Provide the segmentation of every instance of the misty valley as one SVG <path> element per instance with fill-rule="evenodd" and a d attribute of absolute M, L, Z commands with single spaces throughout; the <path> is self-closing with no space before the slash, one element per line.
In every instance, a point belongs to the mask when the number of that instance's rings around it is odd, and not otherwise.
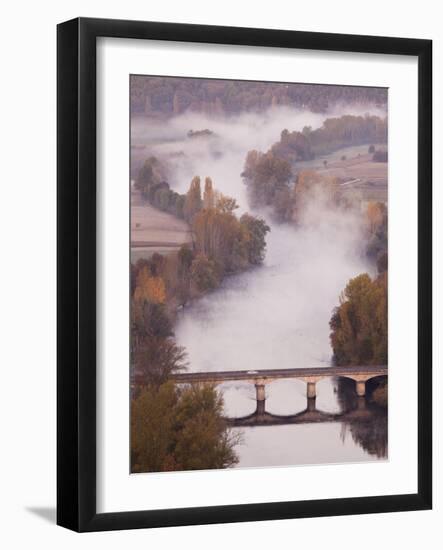
<path fill-rule="evenodd" d="M 387 351 L 388 197 L 387 89 L 313 85 L 261 83 L 136 76 L 131 78 L 131 366 L 131 473 L 240 467 L 268 467 L 386 460 L 388 455 L 387 412 Z"/>

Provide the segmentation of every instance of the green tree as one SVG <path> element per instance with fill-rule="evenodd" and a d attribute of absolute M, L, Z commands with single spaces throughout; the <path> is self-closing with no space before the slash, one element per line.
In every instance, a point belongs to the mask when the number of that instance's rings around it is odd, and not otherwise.
<path fill-rule="evenodd" d="M 240 219 L 240 223 L 247 231 L 247 255 L 249 263 L 253 265 L 258 265 L 262 263 L 265 257 L 266 245 L 266 233 L 270 231 L 270 228 L 263 219 L 244 213 Z"/>
<path fill-rule="evenodd" d="M 206 385 L 178 389 L 170 382 L 157 387 L 147 387 L 131 403 L 131 472 L 152 472 L 176 470 L 185 470 L 218 469 L 232 466 L 239 461 L 233 448 L 240 442 L 239 437 L 231 432 L 223 418 L 223 402 L 214 387 Z"/>
<path fill-rule="evenodd" d="M 177 463 L 182 465 L 183 469 L 188 470 L 215 469 L 230 467 L 237 463 L 238 459 L 234 451 L 234 446 L 240 442 L 240 437 L 233 434 L 227 426 L 223 416 L 223 400 L 214 387 L 207 385 L 194 385 L 181 392 L 177 407 L 177 423 L 180 428 L 175 449 L 175 455 Z"/>
<path fill-rule="evenodd" d="M 195 255 L 194 256 L 194 252 L 190 249 L 188 245 L 184 244 L 180 248 L 178 252 L 178 256 L 180 264 L 180 268 L 184 271 L 188 271 L 190 268 Z"/>
<path fill-rule="evenodd" d="M 334 311 L 330 323 L 332 331 L 330 336 L 336 364 L 341 365 L 355 365 L 386 364 L 388 352 L 387 343 L 387 275 L 386 272 L 373 281 L 368 274 L 362 274 L 350 280 L 340 298 L 340 304 Z"/>
<path fill-rule="evenodd" d="M 138 397 L 132 400 L 131 405 L 131 472 L 135 473 L 153 471 L 157 472 L 175 468 L 168 468 L 168 464 L 173 464 L 173 453 L 174 427 L 175 408 L 177 399 L 172 382 L 156 388 L 152 386 L 143 390 Z"/>
<path fill-rule="evenodd" d="M 209 259 L 203 254 L 198 254 L 192 262 L 191 271 L 191 279 L 199 292 L 206 292 L 215 289 L 219 284 L 219 280 L 216 265 L 214 261 Z"/>
<path fill-rule="evenodd" d="M 165 171 L 159 160 L 155 157 L 151 155 L 144 163 L 140 170 L 135 182 L 136 186 L 146 198 L 151 189 L 160 184 L 164 179 Z"/>
<path fill-rule="evenodd" d="M 187 244 L 181 246 L 177 254 L 178 260 L 177 276 L 176 297 L 179 305 L 185 306 L 189 299 L 191 294 L 191 266 L 195 256 L 194 251 L 190 249 Z"/>

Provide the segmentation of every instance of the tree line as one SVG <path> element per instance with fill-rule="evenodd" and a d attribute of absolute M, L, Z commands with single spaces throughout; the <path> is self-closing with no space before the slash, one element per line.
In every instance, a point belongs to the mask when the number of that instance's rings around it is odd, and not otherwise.
<path fill-rule="evenodd" d="M 167 170 L 164 164 L 159 161 L 156 156 L 150 156 L 143 164 L 135 180 L 135 187 L 140 191 L 143 198 L 159 209 L 169 213 L 181 219 L 185 219 L 184 208 L 186 196 L 173 191 L 170 187 L 167 181 Z"/>
<path fill-rule="evenodd" d="M 265 236 L 270 229 L 264 220 L 246 213 L 239 218 L 235 215 L 238 205 L 235 199 L 222 194 L 214 188 L 211 178 L 206 177 L 202 193 L 200 176 L 194 177 L 186 194 L 180 194 L 170 189 L 169 185 L 164 179 L 164 169 L 158 159 L 151 157 L 145 161 L 135 184 L 144 198 L 154 206 L 187 221 L 190 225 L 194 240 L 193 253 L 199 257 L 193 268 L 197 275 L 211 269 L 214 275 L 211 279 L 220 281 L 226 274 L 236 272 L 263 262 L 266 245 Z M 205 290 L 203 282 L 200 290 Z M 202 282 L 206 277 L 199 277 Z"/>
<path fill-rule="evenodd" d="M 334 309 L 330 322 L 331 331 L 330 336 L 334 362 L 339 365 L 360 365 L 387 364 L 388 360 L 388 261 L 387 238 L 387 209 L 383 203 L 372 202 L 368 204 L 366 212 L 367 255 L 376 262 L 378 275 L 372 279 L 366 272 L 350 280 L 340 297 L 338 306 Z M 387 439 L 385 410 L 388 404 L 388 383 L 386 378 L 371 380 L 370 389 L 370 401 L 381 410 L 380 414 L 377 410 L 373 427 L 362 429 L 357 425 L 351 425 L 351 431 L 355 440 L 361 444 L 372 454 L 379 456 L 386 456 Z M 346 392 L 339 387 L 339 396 Z"/>
<path fill-rule="evenodd" d="M 330 336 L 335 363 L 339 365 L 356 365 L 387 364 L 388 356 L 388 291 L 387 287 L 388 273 L 387 209 L 384 203 L 370 202 L 367 207 L 365 216 L 366 226 L 366 254 L 376 263 L 378 275 L 372 278 L 366 273 L 360 275 L 350 280 L 339 298 L 339 304 L 333 312 L 330 323 L 331 332 Z"/>
<path fill-rule="evenodd" d="M 316 173 L 310 170 L 297 170 L 297 162 L 313 159 L 317 155 L 326 151 L 330 152 L 343 147 L 364 143 L 387 142 L 387 120 L 372 116 L 358 117 L 346 115 L 342 117 L 327 119 L 321 127 L 315 130 L 305 126 L 302 132 L 283 130 L 279 140 L 265 153 L 255 150 L 247 152 L 242 176 L 247 187 L 249 202 L 253 208 L 270 207 L 275 220 L 282 222 L 296 221 L 296 213 L 301 211 L 296 200 L 306 198 L 308 192 L 312 194 L 314 186 L 317 192 L 322 188 L 330 198 L 334 193 L 336 201 L 340 198 L 335 192 L 339 179 Z M 387 161 L 387 154 L 382 154 L 373 148 L 374 161 Z"/>
<path fill-rule="evenodd" d="M 270 229 L 262 219 L 244 213 L 239 219 L 234 212 L 238 207 L 235 200 L 216 191 L 210 178 L 206 178 L 202 194 L 200 177 L 194 177 L 187 193 L 181 196 L 181 215 L 190 225 L 193 236 L 193 246 L 183 245 L 178 252 L 165 255 L 156 253 L 131 265 L 131 371 L 137 390 L 133 396 L 131 408 L 131 463 L 133 472 L 190 469 L 217 468 L 232 466 L 238 460 L 233 450 L 239 439 L 227 427 L 222 415 L 223 402 L 214 387 L 194 385 L 184 390 L 173 386 L 169 380 L 172 375 L 187 368 L 186 351 L 175 343 L 173 329 L 177 308 L 185 306 L 188 302 L 218 287 L 226 275 L 263 263 L 266 245 L 265 235 Z M 167 187 L 157 187 L 163 177 L 161 165 L 152 157 L 145 164 L 136 183 L 143 195 L 157 205 L 158 191 Z"/>
<path fill-rule="evenodd" d="M 260 112 L 267 108 L 275 106 L 287 106 L 306 109 L 316 112 L 324 112 L 339 103 L 363 105 L 372 103 L 384 107 L 387 103 L 387 90 L 374 88 L 287 83 L 260 82 L 166 77 L 153 77 L 133 75 L 130 83 L 131 112 L 156 116 L 170 116 L 189 111 L 220 115 L 227 114 L 235 114 L 246 111 Z"/>
<path fill-rule="evenodd" d="M 335 117 L 326 119 L 321 127 L 313 130 L 309 126 L 304 127 L 302 133 L 309 144 L 312 155 L 316 156 L 330 153 L 342 148 L 358 145 L 387 142 L 387 117 L 382 118 L 377 116 L 368 115 L 362 116 L 346 115 L 339 117 Z"/>
<path fill-rule="evenodd" d="M 187 299 L 191 289 L 196 257 L 188 247 L 183 246 L 179 253 L 166 256 L 155 254 L 148 260 L 141 260 L 131 267 L 131 378 L 134 385 L 131 397 L 131 469 L 132 473 L 143 472 L 221 468 L 232 466 L 238 460 L 234 450 L 239 438 L 228 428 L 223 417 L 223 401 L 214 386 L 194 384 L 184 387 L 175 386 L 170 380 L 171 376 L 186 369 L 188 365 L 185 349 L 176 343 L 173 330 L 177 303 Z"/>
<path fill-rule="evenodd" d="M 248 152 L 242 176 L 246 185 L 249 204 L 254 208 L 269 208 L 272 218 L 278 222 L 289 222 L 298 223 L 302 220 L 304 211 L 309 200 L 314 199 L 318 202 L 331 207 L 340 205 L 344 201 L 337 192 L 338 186 L 338 179 L 312 170 L 304 170 L 294 173 L 289 162 L 275 155 L 273 151 L 262 153 L 255 150 Z"/>

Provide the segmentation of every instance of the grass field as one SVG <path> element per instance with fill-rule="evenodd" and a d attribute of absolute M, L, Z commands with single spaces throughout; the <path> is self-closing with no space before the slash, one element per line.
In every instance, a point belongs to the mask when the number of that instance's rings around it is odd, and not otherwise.
<path fill-rule="evenodd" d="M 131 261 L 136 261 L 141 258 L 149 258 L 152 254 L 156 252 L 165 254 L 169 251 L 178 250 L 182 244 L 191 242 L 191 235 L 189 227 L 187 223 L 170 214 L 160 211 L 141 199 L 139 192 L 133 190 L 131 194 Z"/>

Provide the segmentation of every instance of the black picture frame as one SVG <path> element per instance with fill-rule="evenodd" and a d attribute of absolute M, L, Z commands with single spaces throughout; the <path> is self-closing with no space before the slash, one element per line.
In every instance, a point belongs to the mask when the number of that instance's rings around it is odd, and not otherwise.
<path fill-rule="evenodd" d="M 57 283 L 57 348 L 57 524 L 77 531 L 93 531 L 327 516 L 431 509 L 432 503 L 432 197 L 432 44 L 430 40 L 334 34 L 152 22 L 78 18 L 57 26 L 57 140 L 57 179 L 58 183 L 57 216 Z M 418 400 L 418 490 L 416 494 L 234 505 L 112 513 L 96 513 L 96 251 L 96 41 L 97 37 L 107 37 L 273 47 L 332 51 L 406 55 L 418 57 Z"/>

